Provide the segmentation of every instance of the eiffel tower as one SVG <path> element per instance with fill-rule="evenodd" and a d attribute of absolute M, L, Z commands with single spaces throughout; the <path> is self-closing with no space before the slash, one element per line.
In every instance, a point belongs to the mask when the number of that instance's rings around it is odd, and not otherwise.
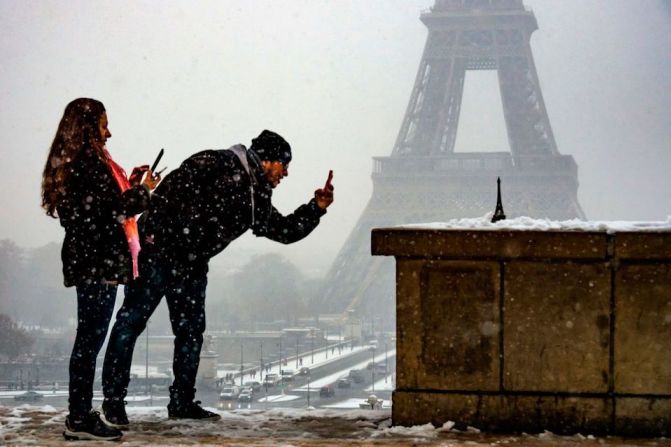
<path fill-rule="evenodd" d="M 530 46 L 530 36 L 538 27 L 534 13 L 524 7 L 522 0 L 436 0 L 434 6 L 419 16 L 429 32 L 414 86 L 401 128 L 390 157 L 374 157 L 372 197 L 330 269 L 322 307 L 327 312 L 355 315 L 365 319 L 378 315 L 382 324 L 393 327 L 395 303 L 394 260 L 370 256 L 370 233 L 372 228 L 412 223 L 444 221 L 452 218 L 477 217 L 493 211 L 496 204 L 496 178 L 502 178 L 506 212 L 509 217 L 526 216 L 555 219 L 585 218 L 577 199 L 577 166 L 572 156 L 558 153 L 543 99 Z M 497 70 L 510 152 L 454 152 L 465 77 L 467 70 Z"/>

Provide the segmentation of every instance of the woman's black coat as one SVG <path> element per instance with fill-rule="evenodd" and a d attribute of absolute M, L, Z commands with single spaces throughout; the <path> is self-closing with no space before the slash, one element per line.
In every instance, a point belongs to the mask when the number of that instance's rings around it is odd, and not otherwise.
<path fill-rule="evenodd" d="M 150 194 L 146 186 L 138 185 L 126 190 L 123 194 L 106 162 L 100 158 L 92 148 L 86 148 L 81 151 L 71 165 L 70 173 L 65 183 L 65 195 L 57 208 L 59 219 L 66 232 L 61 254 L 63 264 L 64 282 L 66 287 L 104 280 L 125 283 L 131 278 L 132 262 L 127 240 L 122 224 L 126 217 L 140 213 L 148 207 Z"/>

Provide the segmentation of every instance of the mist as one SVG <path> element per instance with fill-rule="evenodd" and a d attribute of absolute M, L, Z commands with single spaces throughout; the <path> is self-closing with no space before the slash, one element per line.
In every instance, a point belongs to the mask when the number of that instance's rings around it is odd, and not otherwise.
<path fill-rule="evenodd" d="M 390 155 L 409 98 L 427 34 L 418 14 L 433 4 L 430 0 L 310 1 L 114 2 L 27 2 L 3 0 L 0 4 L 0 115 L 0 147 L 4 162 L 0 164 L 0 204 L 4 213 L 0 225 L 0 239 L 9 239 L 22 247 L 33 248 L 63 240 L 59 222 L 46 217 L 39 206 L 40 177 L 47 151 L 66 103 L 79 96 L 95 97 L 106 103 L 112 136 L 107 148 L 124 168 L 150 163 L 160 148 L 167 149 L 162 164 L 172 170 L 190 155 L 205 148 L 225 148 L 237 143 L 248 144 L 264 128 L 283 134 L 294 150 L 289 176 L 275 194 L 275 206 L 286 214 L 308 199 L 324 181 L 329 169 L 335 170 L 336 201 L 311 236 L 289 247 L 245 235 L 212 262 L 213 271 L 234 271 L 254 255 L 278 252 L 310 277 L 323 277 L 371 196 L 371 157 Z M 668 194 L 671 184 L 671 119 L 667 112 L 671 103 L 671 58 L 671 7 L 662 0 L 526 0 L 540 24 L 531 41 L 542 91 L 560 153 L 574 156 L 579 168 L 579 200 L 589 220 L 661 220 L 671 213 Z M 507 149 L 500 99 L 488 73 L 467 76 L 456 150 Z"/>

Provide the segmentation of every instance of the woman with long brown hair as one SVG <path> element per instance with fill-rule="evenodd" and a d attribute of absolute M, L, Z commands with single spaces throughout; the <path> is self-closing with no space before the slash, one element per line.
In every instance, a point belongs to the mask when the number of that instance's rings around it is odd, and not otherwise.
<path fill-rule="evenodd" d="M 105 146 L 107 139 L 111 137 L 104 105 L 99 101 L 87 98 L 79 98 L 67 105 L 49 152 L 42 178 L 42 206 L 48 215 L 58 219 L 65 230 L 65 237 L 61 253 L 65 287 L 76 287 L 78 322 L 76 336 L 70 361 L 69 402 L 69 414 L 66 418 L 64 436 L 68 439 L 100 439 L 115 440 L 123 436 L 119 430 L 104 423 L 98 412 L 92 411 L 92 401 L 96 359 L 106 336 L 115 302 L 117 287 L 138 275 L 137 260 L 140 244 L 135 216 L 148 208 L 150 192 L 160 180 L 145 166 L 135 168 L 129 179 L 120 166 L 113 161 Z"/>

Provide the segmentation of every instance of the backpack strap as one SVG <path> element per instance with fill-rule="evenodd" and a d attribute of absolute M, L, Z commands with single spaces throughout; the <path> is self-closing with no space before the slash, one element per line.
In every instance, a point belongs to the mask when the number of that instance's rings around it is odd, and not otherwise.
<path fill-rule="evenodd" d="M 255 216 L 254 187 L 257 183 L 256 177 L 252 174 L 249 165 L 247 157 L 247 151 L 245 147 L 239 144 L 233 146 L 229 149 L 232 153 L 236 155 L 240 161 L 248 175 L 250 179 L 250 192 L 252 211 L 252 227 L 255 222 Z"/>
<path fill-rule="evenodd" d="M 241 145 L 235 145 L 228 149 L 235 154 L 239 159 L 243 166 L 246 172 L 252 177 L 250 170 L 245 147 Z"/>

